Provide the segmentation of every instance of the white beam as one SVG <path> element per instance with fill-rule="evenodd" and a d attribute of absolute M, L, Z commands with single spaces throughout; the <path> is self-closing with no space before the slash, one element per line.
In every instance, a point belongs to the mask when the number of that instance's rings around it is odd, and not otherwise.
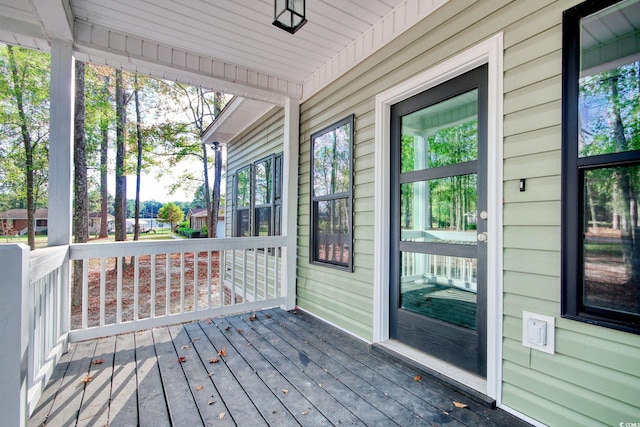
<path fill-rule="evenodd" d="M 57 40 L 53 40 L 51 46 L 51 89 L 50 98 L 51 102 L 50 113 L 49 184 L 48 191 L 49 195 L 48 242 L 50 246 L 71 244 L 72 192 L 73 120 L 74 100 L 73 96 L 74 82 L 74 62 L 71 43 Z"/>
<path fill-rule="evenodd" d="M 298 181 L 299 142 L 300 108 L 299 100 L 290 99 L 285 103 L 284 132 L 283 173 L 282 212 L 282 228 L 287 238 L 287 244 L 283 251 L 283 268 L 286 293 L 286 304 L 285 309 L 290 310 L 296 307 L 296 279 L 297 273 L 296 269 L 297 255 L 297 211 L 298 205 L 297 201 Z"/>
<path fill-rule="evenodd" d="M 255 99 L 282 106 L 287 98 L 299 99 L 302 95 L 302 84 L 246 68 L 239 65 L 200 55 L 177 48 L 87 23 L 79 20 L 75 25 L 75 52 L 86 55 L 91 62 L 98 62 L 102 58 L 106 65 L 160 78 L 179 81 L 190 85 L 199 86 L 246 98 Z"/>
<path fill-rule="evenodd" d="M 45 32 L 51 41 L 55 39 L 69 42 L 73 42 L 73 17 L 70 5 L 68 0 L 31 0 L 41 22 Z"/>

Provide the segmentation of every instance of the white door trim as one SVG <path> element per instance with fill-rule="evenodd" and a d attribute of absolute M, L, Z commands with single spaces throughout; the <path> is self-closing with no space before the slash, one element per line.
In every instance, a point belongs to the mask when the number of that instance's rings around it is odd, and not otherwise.
<path fill-rule="evenodd" d="M 487 245 L 487 395 L 500 403 L 501 380 L 503 297 L 503 222 L 502 218 L 503 154 L 503 33 L 498 34 L 465 51 L 381 93 L 376 96 L 375 123 L 375 220 L 373 336 L 373 342 L 383 342 L 389 339 L 389 235 L 390 213 L 390 109 L 392 105 L 444 82 L 484 64 L 488 64 L 488 174 L 487 203 L 489 215 L 487 226 L 489 237 Z"/>

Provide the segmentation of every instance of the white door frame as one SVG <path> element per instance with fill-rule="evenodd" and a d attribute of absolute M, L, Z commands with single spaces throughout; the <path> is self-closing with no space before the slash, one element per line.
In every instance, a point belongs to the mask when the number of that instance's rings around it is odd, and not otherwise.
<path fill-rule="evenodd" d="M 500 403 L 501 378 L 503 299 L 503 230 L 502 226 L 503 162 L 503 34 L 499 33 L 465 51 L 381 93 L 376 96 L 375 123 L 375 223 L 373 335 L 373 342 L 383 342 L 389 339 L 389 281 L 390 173 L 390 110 L 392 105 L 440 84 L 484 64 L 488 64 L 488 128 L 487 203 L 488 209 L 487 300 L 487 395 Z"/>

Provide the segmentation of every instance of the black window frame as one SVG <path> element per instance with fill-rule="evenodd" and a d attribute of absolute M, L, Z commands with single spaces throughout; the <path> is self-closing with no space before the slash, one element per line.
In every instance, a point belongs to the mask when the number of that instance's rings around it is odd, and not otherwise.
<path fill-rule="evenodd" d="M 282 163 L 283 152 L 274 154 L 270 154 L 236 170 L 233 187 L 234 193 L 233 204 L 232 208 L 234 221 L 232 233 L 233 237 L 246 237 L 259 235 L 259 226 L 257 218 L 259 209 L 269 209 L 269 236 L 281 235 L 281 227 Z M 271 184 L 269 199 L 266 203 L 256 204 L 256 193 L 257 189 L 256 178 L 256 171 L 259 164 L 269 160 L 272 166 L 269 173 L 269 177 Z M 246 206 L 238 206 L 238 174 L 244 171 L 249 171 L 249 204 Z M 248 234 L 243 236 L 240 232 L 241 222 L 241 213 L 248 216 Z"/>
<path fill-rule="evenodd" d="M 598 169 L 640 165 L 640 150 L 580 157 L 578 153 L 579 121 L 580 42 L 580 24 L 582 19 L 623 1 L 624 0 L 589 0 L 563 12 L 563 39 L 562 62 L 562 139 L 561 234 L 561 314 L 564 318 L 638 334 L 640 333 L 640 314 L 633 314 L 600 307 L 595 307 L 584 304 L 584 260 L 583 226 L 585 219 L 585 196 L 582 190 L 586 172 Z"/>
<path fill-rule="evenodd" d="M 354 218 L 353 205 L 354 183 L 354 158 L 355 136 L 355 115 L 352 114 L 312 134 L 310 138 L 310 231 L 309 258 L 311 264 L 319 265 L 349 272 L 353 272 L 353 258 L 354 254 L 353 245 L 353 226 Z M 319 137 L 325 134 L 333 131 L 348 124 L 350 128 L 349 156 L 349 182 L 347 191 L 328 195 L 316 196 L 314 186 L 314 141 Z M 348 209 L 347 216 L 350 222 L 348 228 L 347 238 L 348 246 L 348 263 L 341 263 L 319 259 L 318 252 L 318 228 L 316 223 L 318 218 L 317 207 L 319 202 L 342 200 L 346 200 Z"/>

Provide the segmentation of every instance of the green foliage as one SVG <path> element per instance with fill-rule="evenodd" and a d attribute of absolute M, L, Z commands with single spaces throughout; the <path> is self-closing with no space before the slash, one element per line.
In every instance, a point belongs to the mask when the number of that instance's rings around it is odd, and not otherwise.
<path fill-rule="evenodd" d="M 184 211 L 175 203 L 171 202 L 166 204 L 161 207 L 158 213 L 158 219 L 170 223 L 173 227 L 178 223 L 182 221 L 184 217 Z"/>
<path fill-rule="evenodd" d="M 17 70 L 17 86 L 13 80 L 10 67 L 8 46 L 0 44 L 0 192 L 9 200 L 9 204 L 14 206 L 18 203 L 26 201 L 27 190 L 25 177 L 26 165 L 26 152 L 23 143 L 23 131 L 27 133 L 31 142 L 31 152 L 33 159 L 34 189 L 34 200 L 36 207 L 46 206 L 47 202 L 49 120 L 49 82 L 50 78 L 49 55 L 44 53 L 19 47 L 12 48 Z M 20 117 L 17 101 L 19 96 L 25 117 Z"/>

